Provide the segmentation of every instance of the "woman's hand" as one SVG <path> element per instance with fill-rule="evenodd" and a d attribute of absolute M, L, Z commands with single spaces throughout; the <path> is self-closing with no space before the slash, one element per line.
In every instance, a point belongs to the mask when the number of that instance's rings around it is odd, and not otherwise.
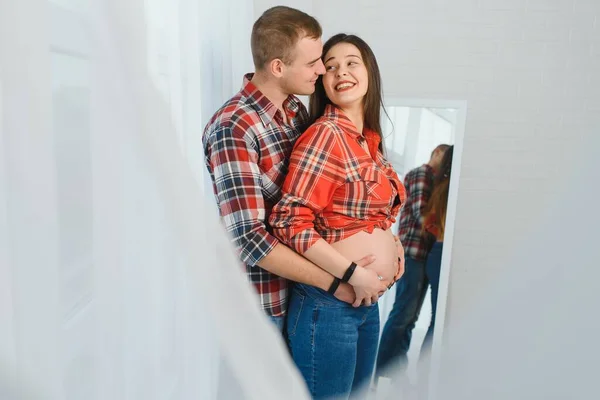
<path fill-rule="evenodd" d="M 396 275 L 394 277 L 393 281 L 390 286 L 391 287 L 395 282 L 401 278 L 404 273 L 405 269 L 405 262 L 404 249 L 398 237 L 399 236 L 394 235 L 394 238 L 397 246 L 398 252 L 398 267 Z"/>
<path fill-rule="evenodd" d="M 346 283 L 341 283 L 336 291 L 334 295 L 337 299 L 345 302 L 349 304 L 353 304 L 356 298 L 356 294 L 352 286 Z M 358 267 L 368 267 L 376 261 L 376 257 L 371 254 L 366 256 L 359 260 L 355 261 Z"/>
<path fill-rule="evenodd" d="M 364 301 L 364 305 L 370 306 L 378 300 L 380 293 L 385 291 L 390 281 L 384 281 L 374 270 L 370 270 L 362 267 L 357 267 L 349 282 L 353 287 L 356 294 L 356 298 L 353 304 L 353 307 L 359 307 Z"/>

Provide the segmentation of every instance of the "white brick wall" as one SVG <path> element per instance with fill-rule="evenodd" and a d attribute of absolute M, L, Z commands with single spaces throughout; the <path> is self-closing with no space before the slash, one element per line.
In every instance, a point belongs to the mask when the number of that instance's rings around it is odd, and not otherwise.
<path fill-rule="evenodd" d="M 539 285 L 556 275 L 544 274 L 545 266 L 579 273 L 577 268 L 589 267 L 578 284 L 583 288 L 599 265 L 583 242 L 598 237 L 598 222 L 587 234 L 591 218 L 596 218 L 598 208 L 590 203 L 598 194 L 591 183 L 600 177 L 598 163 L 592 160 L 600 132 L 600 0 L 328 0 L 324 1 L 287 1 L 289 5 L 309 11 L 323 24 L 326 38 L 338 32 L 357 33 L 373 47 L 380 63 L 385 91 L 394 96 L 468 100 L 468 109 L 450 284 L 445 345 L 450 350 L 455 343 L 470 342 L 472 353 L 481 357 L 469 368 L 469 357 L 447 351 L 445 365 L 463 365 L 464 375 L 452 375 L 457 379 L 465 379 L 489 361 L 502 365 L 518 356 L 508 345 L 497 347 L 498 332 L 507 331 L 507 341 L 518 342 L 520 334 L 538 329 L 539 320 L 527 317 L 532 300 L 525 291 L 521 297 L 511 293 L 513 286 L 497 287 L 496 282 L 500 275 L 512 275 L 514 283 L 523 278 L 523 274 L 538 275 Z M 485 327 L 479 326 L 477 334 L 460 328 L 477 305 L 518 298 L 525 306 L 499 308 Z M 479 390 L 463 391 L 467 398 L 492 398 L 492 392 L 501 397 L 493 383 L 484 380 L 478 383 Z M 588 327 L 580 329 L 556 344 L 557 349 L 571 346 Z M 277 2 L 255 0 L 255 11 L 260 12 Z M 569 197 L 569 190 L 580 190 L 582 199 Z M 534 301 L 550 302 L 554 297 Z M 563 331 L 572 322 L 564 322 Z M 532 255 L 533 249 L 543 250 Z"/>

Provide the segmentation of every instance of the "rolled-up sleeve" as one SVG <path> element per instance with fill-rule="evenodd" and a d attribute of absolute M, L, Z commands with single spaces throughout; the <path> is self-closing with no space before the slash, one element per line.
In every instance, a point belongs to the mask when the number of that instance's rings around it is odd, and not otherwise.
<path fill-rule="evenodd" d="M 321 238 L 314 225 L 315 216 L 331 203 L 336 190 L 345 183 L 346 172 L 342 146 L 337 132 L 326 126 L 318 125 L 311 127 L 300 137 L 296 143 L 290 159 L 289 171 L 282 189 L 282 198 L 273 208 L 270 218 L 270 223 L 276 236 L 282 241 L 299 253 L 302 254 Z"/>
<path fill-rule="evenodd" d="M 423 214 L 426 206 L 431 194 L 431 187 L 428 185 L 427 170 L 422 167 L 411 171 L 406 175 L 405 184 L 409 195 L 412 199 L 412 214 L 414 218 L 419 220 L 421 225 L 422 225 L 424 221 Z"/>
<path fill-rule="evenodd" d="M 277 244 L 278 240 L 266 230 L 265 222 L 266 216 L 264 200 L 262 195 L 261 180 L 261 172 L 258 165 L 258 154 L 244 131 L 235 127 L 222 127 L 210 133 L 205 148 L 207 159 L 207 163 L 212 171 L 213 186 L 220 213 L 226 229 L 239 253 L 241 260 L 245 263 L 253 266 L 258 264 Z"/>

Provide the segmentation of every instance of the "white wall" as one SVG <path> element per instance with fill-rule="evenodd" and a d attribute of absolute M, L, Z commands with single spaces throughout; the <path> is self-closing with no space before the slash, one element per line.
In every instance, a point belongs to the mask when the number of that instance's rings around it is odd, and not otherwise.
<path fill-rule="evenodd" d="M 556 398 L 576 398 L 563 391 L 571 385 L 584 391 L 594 380 L 585 380 L 585 368 L 566 381 L 559 360 L 585 363 L 600 346 L 594 341 L 599 329 L 590 304 L 600 304 L 594 284 L 600 278 L 593 250 L 598 234 L 597 206 L 591 204 L 598 192 L 591 183 L 600 176 L 597 162 L 592 160 L 600 132 L 600 2 L 594 0 L 406 0 L 331 0 L 286 2 L 310 12 L 323 24 L 325 38 L 339 32 L 358 33 L 372 46 L 380 64 L 385 90 L 392 96 L 468 100 L 468 107 L 446 325 L 444 363 L 457 385 L 452 389 L 469 398 L 502 398 L 508 380 L 521 391 L 538 390 L 532 398 L 547 398 L 539 391 L 546 390 Z M 552 365 L 554 359 L 556 375 L 545 376 L 552 382 L 541 386 L 536 379 L 520 380 L 519 374 Z M 255 11 L 259 12 L 277 2 L 255 0 Z M 522 354 L 533 349 L 538 351 L 526 363 Z M 468 342 L 469 351 L 452 351 Z M 551 349 L 554 343 L 553 355 L 544 355 L 543 349 Z M 559 303 L 554 314 L 547 307 Z M 474 381 L 469 375 L 485 372 Z M 511 360 L 519 360 L 513 368 L 509 368 Z M 552 338 L 542 342 L 541 333 Z M 572 363 L 565 370 L 574 372 Z"/>
<path fill-rule="evenodd" d="M 279 5 L 297 8 L 307 13 L 312 14 L 313 1 L 284 0 L 277 1 L 265 0 L 254 0 L 254 8 L 255 20 L 267 9 L 274 6 Z"/>

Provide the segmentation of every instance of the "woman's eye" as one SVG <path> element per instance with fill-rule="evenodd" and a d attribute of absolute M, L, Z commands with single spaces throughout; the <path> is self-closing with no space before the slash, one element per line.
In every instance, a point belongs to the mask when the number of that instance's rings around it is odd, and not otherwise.
<path fill-rule="evenodd" d="M 336 69 L 332 66 L 326 66 L 326 71 L 330 71 Z"/>

